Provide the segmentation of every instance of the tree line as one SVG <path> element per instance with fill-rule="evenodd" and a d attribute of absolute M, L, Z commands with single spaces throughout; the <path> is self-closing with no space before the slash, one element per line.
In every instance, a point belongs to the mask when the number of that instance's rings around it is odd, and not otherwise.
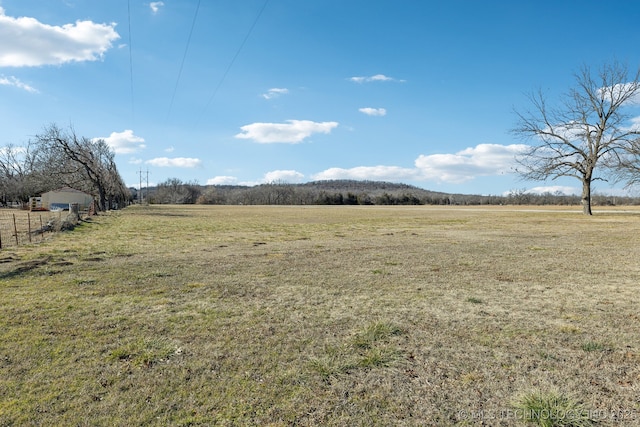
<path fill-rule="evenodd" d="M 177 178 L 171 178 L 156 186 L 145 189 L 144 200 L 154 204 L 196 204 L 219 205 L 577 205 L 581 205 L 581 197 L 577 195 L 566 195 L 559 192 L 538 194 L 529 192 L 524 189 L 514 189 L 503 195 L 452 194 L 432 191 L 408 185 L 384 182 L 343 180 L 310 182 L 302 184 L 270 183 L 253 186 L 219 185 L 202 186 L 194 182 L 184 182 Z M 640 205 L 640 198 L 593 194 L 593 204 L 602 206 L 619 205 Z M 135 188 L 131 188 L 135 200 L 140 196 Z"/>
<path fill-rule="evenodd" d="M 91 194 L 95 197 L 98 209 L 103 210 L 126 206 L 131 200 L 131 194 L 118 172 L 114 158 L 115 154 L 103 139 L 91 139 L 77 135 L 72 126 L 66 129 L 52 124 L 45 127 L 42 132 L 22 146 L 10 145 L 0 148 L 0 201 L 3 205 L 16 201 L 24 204 L 28 203 L 30 197 L 63 187 L 70 187 Z"/>

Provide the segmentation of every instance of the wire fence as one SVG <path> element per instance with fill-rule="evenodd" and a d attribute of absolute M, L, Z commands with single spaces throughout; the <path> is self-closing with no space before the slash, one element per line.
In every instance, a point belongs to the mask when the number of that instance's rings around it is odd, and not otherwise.
<path fill-rule="evenodd" d="M 60 211 L 56 212 L 48 211 L 41 211 L 34 212 L 17 209 L 0 209 L 0 250 L 8 248 L 43 242 L 46 234 L 55 231 L 56 224 L 60 224 L 63 218 L 67 216 L 70 212 Z"/>

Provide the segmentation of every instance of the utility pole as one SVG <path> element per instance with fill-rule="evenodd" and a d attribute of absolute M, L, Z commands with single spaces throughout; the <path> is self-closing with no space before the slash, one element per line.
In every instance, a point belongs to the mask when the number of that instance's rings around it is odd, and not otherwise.
<path fill-rule="evenodd" d="M 149 179 L 149 172 L 148 170 L 144 171 L 143 172 L 141 168 L 139 172 L 139 197 L 138 195 L 139 204 L 142 204 L 144 201 L 144 194 L 142 186 L 142 182 L 143 174 L 144 172 L 146 175 L 146 182 L 145 180 L 146 185 L 145 188 L 147 188 L 147 193 L 148 191 Z"/>
<path fill-rule="evenodd" d="M 137 173 L 139 173 L 139 185 L 138 197 L 138 202 L 141 206 L 142 204 L 142 170 L 141 170 Z"/>
<path fill-rule="evenodd" d="M 146 173 L 146 184 L 145 188 L 147 189 L 147 198 L 148 196 L 149 179 L 149 172 L 147 168 Z"/>

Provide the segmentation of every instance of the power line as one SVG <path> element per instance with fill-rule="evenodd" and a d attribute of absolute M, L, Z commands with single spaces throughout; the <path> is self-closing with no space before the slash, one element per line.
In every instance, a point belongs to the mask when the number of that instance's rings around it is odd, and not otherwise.
<path fill-rule="evenodd" d="M 192 36 L 195 25 L 197 18 L 200 6 L 201 0 L 198 0 L 194 16 L 192 22 L 185 49 L 182 59 L 175 85 L 173 93 L 171 99 L 167 114 L 167 120 L 169 118 L 178 88 L 180 79 L 191 41 Z"/>
<path fill-rule="evenodd" d="M 239 55 L 263 13 L 266 7 L 270 0 L 265 0 L 263 5 L 240 45 L 221 78 L 204 108 L 201 113 L 196 124 L 199 123 L 200 120 L 217 94 L 227 76 Z"/>
<path fill-rule="evenodd" d="M 133 71 L 132 48 L 131 20 L 131 13 L 130 0 L 128 0 L 127 4 L 128 10 L 128 20 L 129 42 L 129 58 L 130 80 L 131 104 L 131 117 L 133 123 L 135 121 L 134 96 L 134 86 Z"/>

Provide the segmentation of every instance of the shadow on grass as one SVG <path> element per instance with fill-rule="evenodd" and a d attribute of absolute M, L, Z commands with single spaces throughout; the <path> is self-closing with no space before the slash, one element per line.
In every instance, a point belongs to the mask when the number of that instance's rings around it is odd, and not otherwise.
<path fill-rule="evenodd" d="M 8 279 L 16 277 L 29 272 L 39 267 L 47 264 L 51 261 L 52 257 L 46 257 L 42 259 L 34 260 L 25 262 L 20 265 L 15 269 L 11 271 L 0 273 L 0 279 Z"/>

